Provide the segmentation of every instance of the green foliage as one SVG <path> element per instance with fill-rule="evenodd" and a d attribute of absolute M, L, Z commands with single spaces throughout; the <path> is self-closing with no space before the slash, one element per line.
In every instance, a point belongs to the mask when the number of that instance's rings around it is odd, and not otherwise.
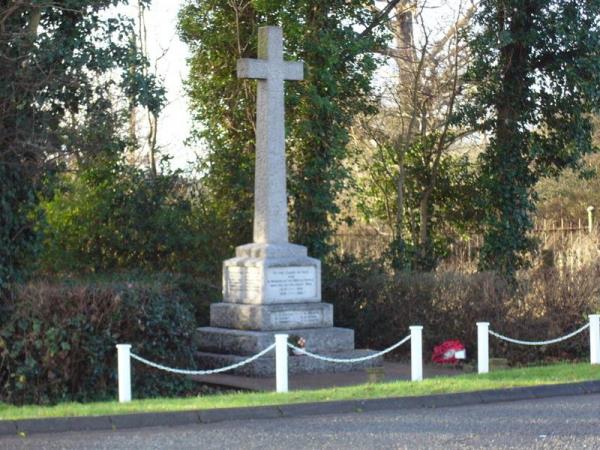
<path fill-rule="evenodd" d="M 481 184 L 485 194 L 482 200 L 485 210 L 485 242 L 480 254 L 480 264 L 482 269 L 496 269 L 509 276 L 527 264 L 525 256 L 534 246 L 527 234 L 532 225 L 531 214 L 535 206 L 533 187 L 542 176 L 557 175 L 565 168 L 578 168 L 583 155 L 595 151 L 591 138 L 591 113 L 598 110 L 600 102 L 600 59 L 597 52 L 600 47 L 600 1 L 552 0 L 485 0 L 480 3 L 470 41 L 474 60 L 467 77 L 478 86 L 470 105 L 465 110 L 466 116 L 473 126 L 491 135 L 490 143 L 481 157 Z"/>
<path fill-rule="evenodd" d="M 51 2 L 27 0 L 18 2 L 4 2 L 0 4 L 1 23 L 0 32 L 0 175 L 2 226 L 0 248 L 0 283 L 10 282 L 23 271 L 35 247 L 34 217 L 30 214 L 36 205 L 37 193 L 45 174 L 56 169 L 56 163 L 66 154 L 81 158 L 91 151 L 113 146 L 114 133 L 104 134 L 104 122 L 85 119 L 99 119 L 116 110 L 111 104 L 121 102 L 124 94 L 132 102 L 158 111 L 164 102 L 164 91 L 153 77 L 131 72 L 129 68 L 147 64 L 130 45 L 129 37 L 132 32 L 132 22 L 124 17 L 106 14 L 107 9 L 127 2 L 123 0 L 62 0 Z M 80 123 L 91 125 L 84 133 Z M 96 127 L 99 133 L 91 132 Z"/>
<path fill-rule="evenodd" d="M 252 33 L 254 13 L 250 5 L 240 11 L 236 11 L 226 2 L 219 0 L 198 2 L 188 2 L 180 13 L 180 35 L 190 48 L 192 57 L 188 60 L 190 74 L 187 83 L 192 115 L 197 126 L 194 137 L 207 147 L 208 152 L 201 162 L 200 172 L 204 175 L 202 182 L 207 191 L 205 207 L 213 213 L 218 224 L 223 251 L 230 253 L 234 245 L 251 241 L 253 192 L 252 185 L 254 167 L 253 130 L 255 95 L 249 86 L 236 79 L 236 60 L 241 56 L 238 41 L 246 46 Z M 236 26 L 236 12 L 242 15 Z"/>
<path fill-rule="evenodd" d="M 372 89 L 371 82 L 377 61 L 372 56 L 371 50 L 383 44 L 383 36 L 376 34 L 360 37 L 355 30 L 356 25 L 371 23 L 374 19 L 368 1 L 358 0 L 347 1 L 338 0 L 326 2 L 295 2 L 293 7 L 282 13 L 281 22 L 285 31 L 291 57 L 303 60 L 306 64 L 305 83 L 288 83 L 290 109 L 289 116 L 289 178 L 291 205 L 291 231 L 295 241 L 307 245 L 311 254 L 317 257 L 325 256 L 330 250 L 327 243 L 334 226 L 332 222 L 339 211 L 336 200 L 346 185 L 348 175 L 343 164 L 347 158 L 348 130 L 359 113 L 374 113 L 374 104 L 369 102 Z"/>
<path fill-rule="evenodd" d="M 192 51 L 188 89 L 197 126 L 195 138 L 207 147 L 207 155 L 202 161 L 209 204 L 221 224 L 222 242 L 232 246 L 251 240 L 254 159 L 255 81 L 237 80 L 235 71 L 236 59 L 243 57 L 256 57 L 257 26 L 277 23 L 283 27 L 288 59 L 303 59 L 306 65 L 305 82 L 286 83 L 286 113 L 291 214 L 293 239 L 307 246 L 313 256 L 323 256 L 329 249 L 326 243 L 332 228 L 331 218 L 337 211 L 335 200 L 344 183 L 346 174 L 341 163 L 346 156 L 347 130 L 355 114 L 369 110 L 369 104 L 365 99 L 371 88 L 370 83 L 376 63 L 369 51 L 381 38 L 360 37 L 354 28 L 372 21 L 371 2 L 362 0 L 319 2 L 304 1 L 256 0 L 239 6 L 223 0 L 201 1 L 189 0 L 180 13 L 180 34 Z"/>
<path fill-rule="evenodd" d="M 0 180 L 1 185 L 0 194 L 0 294 L 9 282 L 21 278 L 29 261 L 37 252 L 39 248 L 39 239 L 32 229 L 31 224 L 34 213 L 33 205 L 35 200 L 34 195 L 29 185 L 29 179 L 23 168 L 16 165 L 0 164 Z"/>
<path fill-rule="evenodd" d="M 354 181 L 357 194 L 356 205 L 359 212 L 368 222 L 386 223 L 393 232 L 393 241 L 388 252 L 388 258 L 395 269 L 423 271 L 434 270 L 440 259 L 448 254 L 450 245 L 459 237 L 476 230 L 479 213 L 475 200 L 477 196 L 477 171 L 467 157 L 448 153 L 442 154 L 434 175 L 432 166 L 435 153 L 436 133 L 432 133 L 427 137 L 418 140 L 407 149 L 402 161 L 403 193 L 401 214 L 397 193 L 397 185 L 400 176 L 396 162 L 396 150 L 389 145 L 378 145 L 376 149 L 355 148 L 358 172 Z M 428 237 L 421 241 L 420 231 L 424 226 Z M 421 224 L 422 217 L 427 217 L 428 225 Z M 424 198 L 425 192 L 431 187 L 426 203 Z M 427 208 L 427 214 L 420 214 L 423 207 Z"/>
<path fill-rule="evenodd" d="M 207 254 L 212 247 L 208 241 L 211 232 L 200 228 L 207 223 L 202 221 L 192 203 L 194 199 L 189 190 L 189 182 L 175 173 L 154 176 L 147 170 L 135 168 L 122 162 L 109 160 L 90 165 L 76 176 L 64 175 L 51 199 L 41 204 L 47 220 L 43 229 L 44 246 L 41 258 L 42 270 L 54 272 L 103 272 L 111 270 L 134 269 L 144 271 L 209 271 L 202 261 L 213 262 Z"/>
<path fill-rule="evenodd" d="M 404 248 L 404 251 L 398 251 L 401 247 L 392 246 L 391 250 L 394 267 L 411 270 L 422 271 L 435 270 L 440 260 L 449 254 L 451 244 L 459 238 L 477 230 L 479 211 L 474 200 L 478 194 L 477 173 L 467 156 L 459 156 L 448 154 L 441 157 L 435 182 L 431 180 L 432 174 L 427 159 L 422 157 L 426 152 L 411 148 L 406 155 L 407 167 L 406 192 L 406 220 L 410 225 L 398 239 Z M 410 230 L 424 230 L 428 234 L 426 239 L 417 239 Z M 433 187 L 428 203 L 424 203 L 424 190 L 428 185 Z M 418 213 L 423 207 L 427 208 L 428 225 L 421 223 L 423 215 Z"/>
<path fill-rule="evenodd" d="M 169 285 L 163 286 L 156 283 L 54 283 L 39 282 L 21 286 L 14 286 L 13 295 L 5 300 L 11 312 L 9 319 L 0 327 L 0 401 L 21 404 L 32 403 L 45 404 L 63 401 L 85 401 L 116 398 L 116 343 L 131 343 L 134 352 L 149 359 L 178 367 L 193 367 L 192 335 L 195 328 L 190 308 L 185 303 L 181 292 Z M 133 363 L 133 381 L 135 397 L 175 395 L 190 391 L 192 385 L 189 380 Z"/>

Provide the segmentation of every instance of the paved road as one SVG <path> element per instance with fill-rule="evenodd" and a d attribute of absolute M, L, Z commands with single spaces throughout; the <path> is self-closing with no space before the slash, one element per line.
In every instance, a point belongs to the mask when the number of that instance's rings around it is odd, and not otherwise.
<path fill-rule="evenodd" d="M 149 428 L 131 431 L 96 432 L 35 435 L 24 438 L 0 438 L 0 449 L 193 449 L 347 449 L 405 449 L 424 448 L 428 449 L 505 448 L 549 449 L 600 449 L 600 395 L 588 395 L 472 406 L 419 410 L 360 413 L 287 419 L 244 421 L 170 428 Z"/>

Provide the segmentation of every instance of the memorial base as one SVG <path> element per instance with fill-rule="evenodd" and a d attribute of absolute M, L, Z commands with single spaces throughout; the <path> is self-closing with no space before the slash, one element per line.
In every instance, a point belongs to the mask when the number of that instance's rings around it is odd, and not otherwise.
<path fill-rule="evenodd" d="M 215 327 L 246 330 L 268 331 L 292 329 L 333 327 L 333 307 L 330 303 L 313 303 L 280 304 L 262 305 L 219 303 L 212 304 L 210 308 L 210 321 L 211 327 Z"/>
<path fill-rule="evenodd" d="M 319 260 L 307 256 L 306 247 L 292 244 L 273 245 L 269 244 L 248 244 L 236 248 L 236 256 L 223 262 L 223 299 L 225 303 L 252 304 L 264 305 L 269 304 L 320 302 L 321 298 L 321 265 Z"/>
<path fill-rule="evenodd" d="M 304 355 L 299 356 L 292 355 L 288 357 L 288 374 L 352 372 L 374 367 L 379 367 L 383 365 L 383 357 L 378 357 L 357 363 L 335 363 L 318 360 Z M 228 372 L 229 374 L 253 377 L 275 377 L 275 358 L 274 353 L 270 353 L 248 364 Z M 247 356 L 224 354 L 217 354 L 205 352 L 197 352 L 196 357 L 199 367 L 206 369 L 218 368 L 234 364 L 246 360 Z M 323 355 L 342 359 L 362 357 L 377 353 L 370 350 L 354 350 L 342 352 L 331 352 Z"/>
<path fill-rule="evenodd" d="M 242 361 L 268 347 L 273 343 L 275 334 L 283 333 L 304 338 L 306 342 L 306 350 L 320 355 L 343 359 L 361 357 L 374 354 L 375 350 L 354 350 L 354 330 L 336 327 L 297 329 L 274 331 L 252 331 L 220 328 L 214 327 L 204 327 L 197 329 L 195 336 L 195 344 L 200 351 L 196 352 L 198 367 L 204 369 L 212 369 L 227 366 Z M 321 361 L 305 355 L 296 356 L 289 355 L 289 373 L 313 373 L 344 372 L 360 370 L 371 367 L 381 366 L 384 362 L 382 357 L 374 358 L 358 363 L 347 364 Z M 227 373 L 254 377 L 265 376 L 274 376 L 275 372 L 274 351 L 253 362 Z"/>
<path fill-rule="evenodd" d="M 211 369 L 224 367 L 243 361 L 274 344 L 275 334 L 287 334 L 305 340 L 305 350 L 320 355 L 343 359 L 360 357 L 373 354 L 370 350 L 354 350 L 354 330 L 333 326 L 333 308 L 331 304 L 321 302 L 321 265 L 319 260 L 308 257 L 306 247 L 288 243 L 276 244 L 255 243 L 236 247 L 236 257 L 223 261 L 223 302 L 211 305 L 210 316 L 210 326 L 197 329 L 195 336 L 199 369 Z M 382 358 L 374 358 L 358 363 L 335 363 L 319 360 L 306 355 L 290 356 L 289 373 L 337 372 L 358 370 L 382 365 Z M 274 351 L 255 361 L 228 373 L 250 376 L 273 376 L 275 372 Z"/>
<path fill-rule="evenodd" d="M 306 342 L 306 350 L 318 353 L 354 351 L 354 331 L 351 329 L 335 327 L 284 330 L 274 331 L 256 331 L 209 327 L 202 327 L 197 329 L 194 338 L 195 348 L 203 352 L 222 354 L 230 354 L 244 356 L 251 356 L 261 351 L 274 343 L 274 334 L 285 334 L 298 336 L 304 338 Z"/>

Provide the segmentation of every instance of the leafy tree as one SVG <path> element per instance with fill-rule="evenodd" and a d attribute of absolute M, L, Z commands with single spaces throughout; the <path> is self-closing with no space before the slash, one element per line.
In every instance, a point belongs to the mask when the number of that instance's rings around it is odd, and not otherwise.
<path fill-rule="evenodd" d="M 157 112 L 163 106 L 162 90 L 153 78 L 130 70 L 129 67 L 141 67 L 146 63 L 130 42 L 131 22 L 124 17 L 106 14 L 108 8 L 123 4 L 124 0 L 27 0 L 16 2 L 0 1 L 0 269 L 0 286 L 23 272 L 28 259 L 39 243 L 34 228 L 35 218 L 33 214 L 42 180 L 49 171 L 57 168 L 67 154 L 81 161 L 97 153 L 118 150 L 122 145 L 114 140 L 114 134 L 103 134 L 104 122 L 93 123 L 90 118 L 105 116 L 112 110 L 111 104 L 120 101 L 118 94 Z M 92 127 L 84 128 L 81 123 L 86 123 Z"/>
<path fill-rule="evenodd" d="M 367 28 L 374 23 L 376 14 L 372 9 L 373 2 L 364 0 L 335 0 L 326 2 L 269 0 L 234 2 L 222 0 L 189 0 L 180 13 L 180 34 L 192 51 L 188 89 L 197 126 L 195 138 L 206 146 L 206 157 L 202 160 L 206 186 L 210 194 L 211 204 L 223 227 L 223 241 L 233 245 L 250 241 L 253 197 L 255 95 L 254 82 L 238 80 L 235 72 L 236 60 L 241 57 L 255 57 L 258 25 L 277 24 L 284 28 L 288 59 L 303 59 L 306 65 L 305 82 L 288 83 L 286 87 L 286 122 L 288 126 L 288 168 L 293 240 L 308 246 L 312 255 L 323 256 L 329 249 L 327 242 L 333 228 L 332 217 L 337 213 L 336 198 L 346 178 L 342 163 L 346 156 L 347 130 L 356 114 L 369 111 L 371 106 L 367 100 L 376 63 L 369 50 L 381 42 L 382 37 L 376 33 L 358 34 L 357 27 Z"/>
<path fill-rule="evenodd" d="M 383 225 L 382 232 L 387 233 L 392 230 L 390 245 L 387 252 L 391 266 L 397 270 L 429 271 L 435 269 L 441 258 L 447 255 L 451 244 L 458 238 L 476 230 L 476 219 L 479 213 L 473 200 L 477 194 L 477 173 L 468 157 L 444 152 L 435 169 L 435 179 L 432 183 L 432 141 L 440 137 L 434 134 L 414 142 L 403 154 L 403 193 L 402 228 L 398 230 L 397 199 L 396 148 L 385 142 L 372 141 L 376 147 L 372 149 L 366 142 L 363 148 L 356 149 L 358 165 L 355 179 L 357 196 L 355 201 L 357 209 L 370 225 L 377 226 Z M 430 186 L 431 191 L 427 200 L 427 240 L 421 240 L 420 231 L 424 228 L 422 224 L 423 217 L 420 207 L 423 203 L 423 189 Z"/>
<path fill-rule="evenodd" d="M 374 223 L 392 236 L 390 251 L 393 268 L 431 271 L 446 251 L 451 238 L 458 232 L 463 232 L 473 223 L 473 195 L 467 194 L 473 189 L 473 172 L 466 159 L 457 155 L 464 138 L 472 130 L 454 124 L 456 105 L 462 100 L 465 83 L 463 77 L 469 56 L 462 31 L 468 26 L 475 9 L 460 2 L 449 2 L 443 6 L 449 17 L 440 23 L 422 12 L 433 5 L 427 0 L 402 0 L 395 6 L 393 18 L 387 23 L 396 39 L 393 45 L 377 50 L 389 57 L 395 71 L 392 81 L 383 87 L 383 98 L 377 115 L 363 117 L 354 128 L 354 145 L 357 149 L 356 180 L 358 178 L 360 210 Z M 461 203 L 460 213 L 450 205 Z"/>
<path fill-rule="evenodd" d="M 525 255 L 535 247 L 527 233 L 532 227 L 531 214 L 535 206 L 534 186 L 539 177 L 558 174 L 565 168 L 578 168 L 583 155 L 596 151 L 592 141 L 591 113 L 598 110 L 600 103 L 600 0 L 481 0 L 470 37 L 470 47 L 473 54 L 473 61 L 468 74 L 471 82 L 478 84 L 470 105 L 465 110 L 467 119 L 481 131 L 490 135 L 490 142 L 481 158 L 482 173 L 480 181 L 483 191 L 485 239 L 480 258 L 480 269 L 495 269 L 511 277 L 520 268 L 526 265 Z"/>

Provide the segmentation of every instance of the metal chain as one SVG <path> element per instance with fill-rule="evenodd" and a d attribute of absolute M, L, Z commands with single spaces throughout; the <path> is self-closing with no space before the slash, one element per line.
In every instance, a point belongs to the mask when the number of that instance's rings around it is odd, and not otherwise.
<path fill-rule="evenodd" d="M 172 368 L 155 363 L 145 359 L 133 353 L 130 354 L 131 358 L 138 360 L 138 361 L 147 365 L 164 371 L 185 375 L 207 375 L 219 373 L 235 369 L 250 363 L 261 357 L 275 348 L 275 344 L 274 343 L 260 352 L 247 359 L 232 365 L 221 368 L 209 370 L 188 370 Z"/>
<path fill-rule="evenodd" d="M 329 362 L 340 363 L 353 363 L 360 362 L 375 358 L 383 355 L 397 348 L 412 338 L 410 334 L 403 339 L 390 347 L 377 353 L 363 357 L 345 359 L 337 358 L 333 358 L 312 353 L 304 349 L 300 348 L 288 343 L 288 347 L 307 356 L 320 360 Z"/>
<path fill-rule="evenodd" d="M 560 342 L 568 339 L 580 333 L 589 327 L 591 325 L 588 323 L 573 332 L 561 337 L 545 341 L 524 341 L 510 338 L 502 335 L 491 330 L 489 330 L 489 334 L 506 341 L 511 343 L 523 345 L 538 346 L 551 344 Z"/>

